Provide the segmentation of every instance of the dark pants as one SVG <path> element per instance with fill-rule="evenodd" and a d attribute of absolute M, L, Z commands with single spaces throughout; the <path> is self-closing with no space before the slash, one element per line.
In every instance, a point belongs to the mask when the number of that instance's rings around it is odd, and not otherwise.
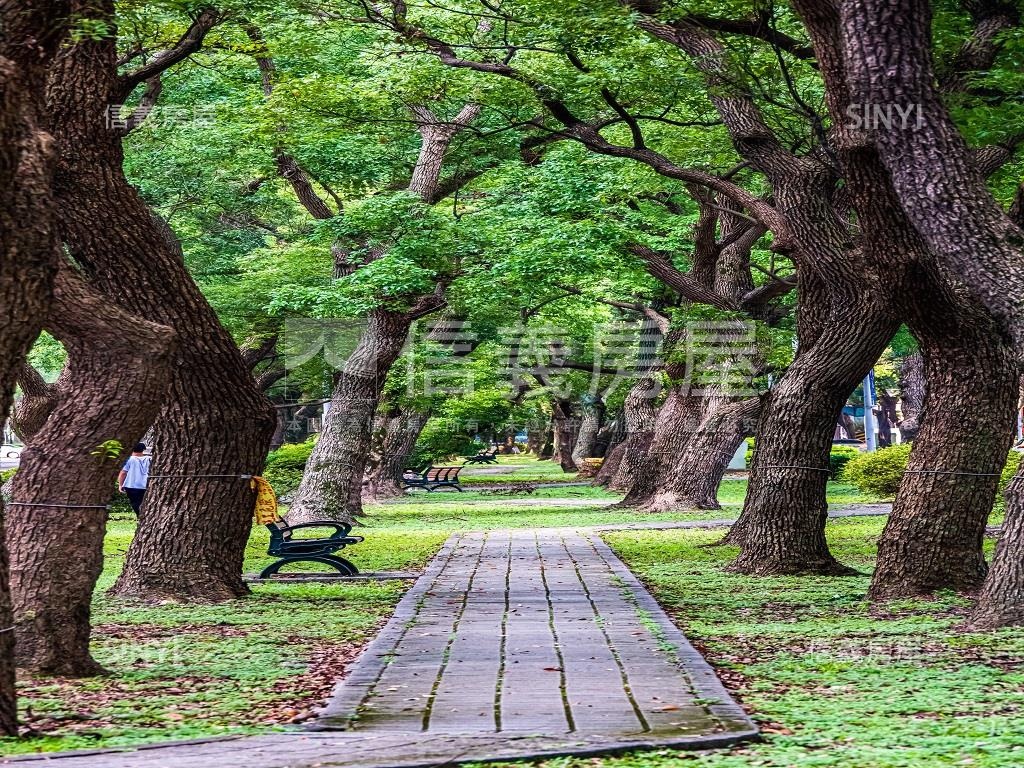
<path fill-rule="evenodd" d="M 125 492 L 128 497 L 131 506 L 137 515 L 139 514 L 146 490 L 142 489 L 131 488 L 125 487 Z"/>

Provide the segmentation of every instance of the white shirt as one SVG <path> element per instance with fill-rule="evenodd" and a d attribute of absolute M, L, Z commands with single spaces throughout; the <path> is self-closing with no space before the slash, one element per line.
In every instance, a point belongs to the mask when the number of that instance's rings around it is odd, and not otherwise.
<path fill-rule="evenodd" d="M 127 474 L 123 486 L 127 488 L 138 489 L 146 489 L 151 460 L 151 456 L 135 456 L 133 455 L 128 457 L 127 461 L 123 468 Z"/>

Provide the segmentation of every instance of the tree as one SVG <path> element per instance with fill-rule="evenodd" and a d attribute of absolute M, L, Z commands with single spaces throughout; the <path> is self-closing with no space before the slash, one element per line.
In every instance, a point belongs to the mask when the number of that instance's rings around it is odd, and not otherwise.
<path fill-rule="evenodd" d="M 138 86 L 148 82 L 150 98 L 162 73 L 194 52 L 219 18 L 210 8 L 199 12 L 184 31 L 161 54 L 125 74 L 118 74 L 113 2 L 72 2 L 72 13 L 101 34 L 70 39 L 50 78 L 48 105 L 61 153 L 54 185 L 60 212 L 61 237 L 91 285 L 117 300 L 127 311 L 173 328 L 179 339 L 169 394 L 153 428 L 153 477 L 140 526 L 127 554 L 124 570 L 112 591 L 120 596 L 144 599 L 231 599 L 247 592 L 241 577 L 242 554 L 249 535 L 253 495 L 243 476 L 261 472 L 275 418 L 234 343 L 187 272 L 179 243 L 164 221 L 155 216 L 124 175 L 122 141 L 125 130 L 107 124 L 110 105 L 123 104 Z"/>
<path fill-rule="evenodd" d="M 881 598 L 926 592 L 942 587 L 969 588 L 977 585 L 985 572 L 981 546 L 984 527 L 1009 441 L 1009 425 L 1017 387 L 1010 360 L 995 327 L 959 283 L 937 269 L 929 248 L 904 214 L 879 156 L 851 124 L 839 122 L 852 102 L 839 49 L 839 16 L 834 10 L 800 3 L 798 7 L 811 31 L 829 93 L 829 106 L 837 126 L 837 154 L 850 181 L 851 202 L 863 227 L 886 235 L 873 237 L 872 252 L 903 271 L 903 280 L 916 280 L 914 292 L 903 295 L 903 306 L 911 329 L 921 345 L 926 358 L 926 421 L 912 449 L 910 470 L 905 476 L 879 546 L 879 559 L 870 595 Z M 991 397 L 991 406 L 974 411 L 968 420 L 958 413 L 956 404 L 969 402 L 982 386 Z M 895 261 L 890 256 L 894 250 L 901 255 Z"/>
<path fill-rule="evenodd" d="M 445 304 L 444 291 L 449 280 L 440 274 L 433 291 L 403 297 L 406 308 L 376 307 L 370 310 L 358 345 L 340 373 L 332 395 L 330 412 L 289 510 L 289 520 L 294 523 L 330 520 L 352 522 L 362 511 L 361 499 L 364 472 L 370 445 L 370 429 L 388 371 L 400 355 L 413 322 L 440 309 Z M 451 120 L 441 120 L 426 105 L 413 106 L 413 112 L 421 143 L 419 154 L 409 176 L 407 191 L 428 205 L 441 189 L 443 160 L 452 139 L 479 115 L 479 105 L 465 104 Z M 385 255 L 378 245 L 351 266 L 346 262 L 344 271 L 355 272 L 358 268 Z"/>
<path fill-rule="evenodd" d="M 1021 266 L 1024 232 L 1018 207 L 1005 211 L 988 189 L 976 154 L 971 151 L 949 112 L 936 85 L 930 30 L 932 17 L 930 4 L 921 0 L 860 0 L 841 6 L 839 27 L 850 97 L 866 104 L 914 104 L 924 117 L 904 129 L 880 124 L 871 136 L 906 215 L 931 249 L 970 289 L 1014 343 L 1019 361 L 1024 342 L 1024 324 L 1021 320 L 1024 272 Z M 1014 484 L 1007 491 L 1007 517 L 994 559 L 971 619 L 975 626 L 991 627 L 1024 622 L 1024 500 Z M 999 42 L 993 31 L 1019 22 L 1014 7 L 997 3 L 980 3 L 976 7 L 979 35 L 984 28 L 984 40 Z M 897 27 L 892 24 L 894 17 L 903 20 Z M 985 55 L 994 55 L 990 44 Z"/>
<path fill-rule="evenodd" d="M 12 489 L 17 502 L 8 516 L 12 588 L 19 667 L 61 676 L 91 676 L 103 671 L 90 655 L 90 606 L 94 587 L 102 568 L 106 510 L 121 462 L 156 417 L 171 377 L 174 337 L 170 329 L 133 316 L 91 289 L 67 262 L 58 271 L 53 302 L 45 326 L 68 350 L 68 362 L 57 386 L 57 402 L 52 412 L 29 441 Z"/>
<path fill-rule="evenodd" d="M 5 419 L 10 409 L 16 374 L 38 332 L 51 296 L 58 251 L 51 185 L 54 157 L 52 137 L 48 134 L 44 98 L 46 70 L 56 53 L 68 23 L 68 8 L 66 3 L 2 2 L 0 6 L 0 302 L 5 308 L 5 326 L 0 338 L 0 419 Z M 14 641 L 8 582 L 7 547 L 3 539 L 3 522 L 0 516 L 0 734 L 17 735 L 17 720 L 14 680 Z"/>

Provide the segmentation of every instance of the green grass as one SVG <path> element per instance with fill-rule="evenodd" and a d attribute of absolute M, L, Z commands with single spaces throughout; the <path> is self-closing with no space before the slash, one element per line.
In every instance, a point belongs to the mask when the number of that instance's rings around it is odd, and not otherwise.
<path fill-rule="evenodd" d="M 38 736 L 21 740 L 0 739 L 1 754 L 117 746 L 152 741 L 265 731 L 280 727 L 327 695 L 345 666 L 392 612 L 409 582 L 361 582 L 349 584 L 255 585 L 252 596 L 228 604 L 131 606 L 105 599 L 102 592 L 116 577 L 134 525 L 126 520 L 114 520 L 108 528 L 106 564 L 94 605 L 94 656 L 113 673 L 109 676 L 77 681 L 49 678 L 20 680 L 22 721 L 39 732 Z M 420 568 L 437 550 L 448 534 L 441 531 L 377 531 L 351 555 L 364 570 L 403 570 Z M 247 551 L 246 570 L 252 572 L 268 562 L 266 530 L 256 530 Z"/>
<path fill-rule="evenodd" d="M 106 540 L 106 562 L 94 605 L 94 654 L 113 674 L 88 680 L 24 679 L 20 682 L 23 720 L 39 734 L 20 741 L 0 740 L 2 754 L 118 746 L 163 740 L 266 731 L 281 727 L 327 695 L 345 666 L 391 614 L 408 582 L 361 582 L 344 585 L 287 584 L 255 586 L 253 596 L 226 604 L 131 606 L 105 599 L 104 592 L 117 576 L 134 528 L 130 518 L 112 520 Z M 393 502 L 368 506 L 363 543 L 347 552 L 363 571 L 420 569 L 452 530 L 594 525 L 736 517 L 746 489 L 746 480 L 728 479 L 722 486 L 723 510 L 646 515 L 607 507 L 622 497 L 588 486 L 538 489 L 531 494 L 508 495 L 480 490 L 460 494 L 415 492 Z M 247 551 L 245 570 L 252 573 L 268 563 L 266 530 L 256 528 Z M 830 502 L 868 501 L 848 487 L 830 483 Z M 657 532 L 642 541 L 676 541 L 675 533 Z M 703 589 L 712 604 L 721 596 L 717 590 Z M 651 558 L 667 556 L 665 548 L 651 547 Z M 524 461 L 522 457 L 503 457 L 503 462 Z"/>
<path fill-rule="evenodd" d="M 621 495 L 590 486 L 550 488 L 539 487 L 531 493 L 510 493 L 467 490 L 463 492 L 413 490 L 402 498 L 384 503 L 367 505 L 362 524 L 371 530 L 390 530 L 520 528 L 618 524 L 641 522 L 672 522 L 735 518 L 740 512 L 747 487 L 746 478 L 726 478 L 721 485 L 719 499 L 724 508 L 717 510 L 694 510 L 659 513 L 641 513 L 628 509 L 616 509 L 610 505 L 622 499 Z M 833 482 L 828 484 L 828 502 L 833 507 L 878 501 L 862 494 L 853 486 Z"/>
<path fill-rule="evenodd" d="M 597 759 L 547 761 L 549 768 L 668 768 L 682 764 L 712 768 L 924 768 L 968 765 L 989 768 L 1017 768 L 1024 763 L 1024 740 L 1020 723 L 1024 713 L 1024 630 L 1005 630 L 995 633 L 964 633 L 957 628 L 965 613 L 966 600 L 946 593 L 931 601 L 902 601 L 874 614 L 863 599 L 869 578 L 748 578 L 725 573 L 723 569 L 737 551 L 728 547 L 708 547 L 719 535 L 713 531 L 675 530 L 671 531 L 608 533 L 604 537 L 648 586 L 693 641 L 701 648 L 765 730 L 765 742 L 696 757 L 663 751 Z M 839 559 L 869 573 L 883 523 L 878 517 L 831 522 L 827 530 L 831 547 Z"/>
<path fill-rule="evenodd" d="M 531 454 L 499 455 L 497 464 L 486 464 L 468 465 L 460 474 L 460 479 L 464 485 L 517 482 L 545 483 L 572 482 L 576 481 L 576 473 L 565 473 L 557 462 L 549 460 L 539 460 Z M 443 465 L 457 465 L 463 463 L 461 459 Z"/>

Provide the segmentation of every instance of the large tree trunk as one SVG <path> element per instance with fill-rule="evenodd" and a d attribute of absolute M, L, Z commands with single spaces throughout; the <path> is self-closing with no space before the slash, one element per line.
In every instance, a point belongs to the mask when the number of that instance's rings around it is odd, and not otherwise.
<path fill-rule="evenodd" d="M 23 395 L 11 411 L 10 421 L 12 428 L 24 444 L 28 444 L 45 423 L 58 403 L 61 380 L 66 376 L 67 368 L 63 370 L 55 383 L 47 383 L 39 372 L 26 360 L 20 367 L 17 377 L 17 383 Z M 11 476 L 0 488 L 0 498 L 11 499 L 14 480 Z"/>
<path fill-rule="evenodd" d="M 410 313 L 379 308 L 371 311 L 358 345 L 347 361 L 338 378 L 320 436 L 314 448 L 288 513 L 288 520 L 292 524 L 331 520 L 352 524 L 362 512 L 362 484 L 371 438 L 371 426 L 388 371 L 400 354 L 412 323 Z"/>
<path fill-rule="evenodd" d="M 609 485 L 610 489 L 624 491 L 631 490 L 645 463 L 654 435 L 658 412 L 655 406 L 655 398 L 661 386 L 658 378 L 645 376 L 637 380 L 631 388 L 624 401 L 623 412 L 626 434 L 623 444 L 622 457 Z"/>
<path fill-rule="evenodd" d="M 829 470 L 828 458 L 837 418 L 847 398 L 877 360 L 898 326 L 879 290 L 873 298 L 852 296 L 845 302 L 832 301 L 833 313 L 823 331 L 807 351 L 802 352 L 767 396 L 759 422 L 747 496 L 742 514 L 724 541 L 741 545 L 742 551 L 731 567 L 734 571 L 759 575 L 808 573 L 837 574 L 850 572 L 830 554 L 824 533 L 827 511 L 825 493 Z M 802 300 L 822 301 L 818 290 L 811 296 L 801 296 Z"/>
<path fill-rule="evenodd" d="M 909 463 L 878 546 L 878 561 L 868 597 L 876 600 L 925 594 L 944 588 L 970 591 L 980 586 L 987 571 L 982 546 L 986 524 L 1011 441 L 1018 382 L 1014 361 L 990 324 L 973 325 L 965 315 L 950 312 L 944 325 L 940 317 L 930 317 L 916 332 L 921 335 L 926 382 L 922 427 L 914 442 Z"/>
<path fill-rule="evenodd" d="M 721 402 L 711 407 L 676 459 L 671 476 L 639 509 L 644 512 L 660 512 L 681 509 L 721 509 L 717 496 L 719 488 L 730 461 L 747 436 L 753 433 L 753 426 L 760 408 L 760 399 Z"/>
<path fill-rule="evenodd" d="M 7 519 L 11 559 L 11 580 L 19 666 L 34 671 L 65 676 L 89 676 L 103 671 L 89 654 L 90 610 L 93 588 L 102 569 L 106 511 L 122 459 L 147 429 L 160 408 L 171 373 L 172 331 L 133 316 L 92 290 L 66 265 L 59 274 L 47 329 L 68 349 L 68 363 L 60 384 L 59 404 L 23 453 L 21 466 L 14 480 L 14 500 Z M 108 455 L 102 445 L 113 439 L 122 446 Z"/>
<path fill-rule="evenodd" d="M 10 409 L 17 372 L 37 335 L 49 305 L 59 253 L 50 183 L 54 157 L 52 137 L 47 133 L 44 100 L 46 70 L 57 51 L 68 20 L 68 4 L 61 2 L 0 2 L 0 305 L 3 309 L 4 326 L 0 338 L 0 422 L 5 420 Z M 3 507 L 0 499 L 0 735 L 17 735 L 14 638 L 8 579 L 8 561 L 3 526 Z"/>
<path fill-rule="evenodd" d="M 230 599 L 248 592 L 242 580 L 242 558 L 251 527 L 253 493 L 243 476 L 261 472 L 276 419 L 232 339 L 187 272 L 179 243 L 164 222 L 155 217 L 124 176 L 120 133 L 105 124 L 109 106 L 127 100 L 117 74 L 115 37 L 108 34 L 69 41 L 52 71 L 49 98 L 62 156 L 55 179 L 63 236 L 69 250 L 95 287 L 112 296 L 130 313 L 172 327 L 180 340 L 169 396 L 154 425 L 152 476 L 140 522 L 113 594 L 151 600 Z M 112 0 L 74 0 L 73 11 L 83 20 L 112 26 Z"/>
<path fill-rule="evenodd" d="M 410 408 L 404 408 L 397 415 L 389 420 L 382 445 L 380 458 L 378 463 L 369 474 L 365 495 L 367 499 L 384 499 L 402 496 L 405 490 L 401 483 L 402 470 L 407 466 L 420 435 L 429 418 L 430 413 Z"/>
<path fill-rule="evenodd" d="M 923 358 L 920 352 L 914 352 L 900 360 L 899 369 L 900 401 L 901 419 L 898 425 L 903 442 L 911 442 L 916 438 L 920 428 L 920 418 L 925 396 L 925 379 Z"/>
<path fill-rule="evenodd" d="M 937 85 L 931 37 L 931 6 L 924 0 L 855 0 L 838 5 L 837 33 L 843 56 L 845 80 L 839 87 L 850 92 L 850 102 L 867 105 L 912 105 L 916 113 L 910 125 L 878 125 L 869 134 L 889 174 L 895 195 L 907 217 L 937 260 L 957 275 L 996 320 L 1004 334 L 1014 340 L 1019 362 L 1024 344 L 1024 270 L 1021 262 L 1024 227 L 1020 218 L 1008 216 L 990 194 L 978 163 L 979 155 L 968 147 L 947 109 Z M 1023 498 L 1014 491 L 1008 493 L 1007 535 L 1001 541 L 975 611 L 978 625 L 991 626 L 1024 622 L 1024 576 L 1019 539 Z M 999 35 L 989 35 L 988 51 L 975 51 L 993 58 L 999 47 Z M 1020 22 L 1009 4 L 1001 15 L 1003 27 Z"/>
<path fill-rule="evenodd" d="M 593 457 L 595 453 L 595 448 L 599 432 L 603 423 L 605 412 L 605 405 L 599 398 L 594 403 L 584 406 L 582 412 L 579 431 L 572 453 L 573 464 L 580 468 L 584 459 Z"/>
<path fill-rule="evenodd" d="M 538 429 L 535 425 L 528 428 L 527 437 L 527 452 L 539 458 L 547 438 L 550 429 L 546 426 L 542 429 Z"/>
<path fill-rule="evenodd" d="M 554 456 L 564 472 L 576 472 L 578 468 L 573 458 L 573 453 L 577 436 L 577 427 L 571 403 L 567 400 L 559 399 L 552 402 L 554 429 Z"/>
<path fill-rule="evenodd" d="M 656 417 L 654 429 L 648 449 L 641 459 L 636 453 L 633 457 L 627 452 L 623 462 L 637 461 L 634 480 L 621 504 L 626 507 L 642 507 L 651 501 L 670 477 L 676 461 L 683 451 L 691 436 L 700 424 L 702 403 L 702 397 L 690 394 L 688 383 L 673 386 Z"/>
<path fill-rule="evenodd" d="M 621 464 L 627 446 L 625 440 L 621 440 L 613 444 L 606 453 L 603 461 L 592 483 L 595 486 L 607 487 L 614 478 Z"/>
<path fill-rule="evenodd" d="M 330 520 L 351 523 L 362 513 L 362 486 L 371 439 L 372 422 L 388 372 L 400 353 L 413 321 L 443 307 L 443 284 L 439 282 L 433 294 L 404 297 L 412 302 L 412 307 L 405 312 L 379 307 L 370 311 L 362 338 L 338 379 L 331 400 L 330 412 L 288 513 L 289 522 L 296 523 Z M 407 189 L 429 204 L 440 189 L 440 179 L 444 157 L 453 138 L 479 115 L 480 106 L 468 103 L 451 121 L 440 120 L 427 106 L 413 105 L 412 110 L 421 140 L 420 149 Z M 358 269 L 358 265 L 339 263 L 336 257 L 335 277 L 342 277 Z"/>

